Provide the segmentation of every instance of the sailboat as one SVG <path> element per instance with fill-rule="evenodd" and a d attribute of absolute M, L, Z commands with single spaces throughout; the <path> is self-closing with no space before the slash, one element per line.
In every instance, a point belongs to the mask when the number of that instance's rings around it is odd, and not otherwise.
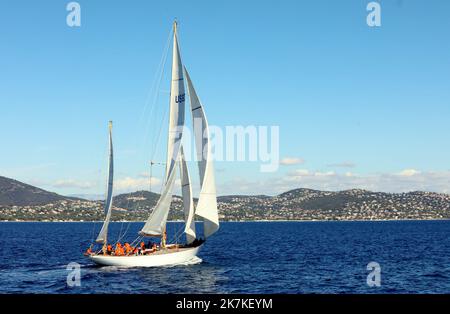
<path fill-rule="evenodd" d="M 205 240 L 215 233 L 219 227 L 214 169 L 211 150 L 209 128 L 204 109 L 185 66 L 182 64 L 177 34 L 177 23 L 175 20 L 173 27 L 172 69 L 169 108 L 169 126 L 167 144 L 167 154 L 165 176 L 162 192 L 158 201 L 145 224 L 139 232 L 138 242 L 147 237 L 157 237 L 161 239 L 159 246 L 154 245 L 151 250 L 134 247 L 131 253 L 117 254 L 108 250 L 108 226 L 110 221 L 112 206 L 113 182 L 113 161 L 112 126 L 110 122 L 109 135 L 109 165 L 108 186 L 104 209 L 105 213 L 105 219 L 101 230 L 96 240 L 97 243 L 102 245 L 102 250 L 87 255 L 95 264 L 110 266 L 153 267 L 184 264 L 195 259 Z M 201 188 L 196 206 L 194 206 L 190 176 L 181 142 L 185 120 L 185 86 L 188 95 L 193 123 L 196 147 Z M 184 230 L 186 244 L 166 243 L 167 236 L 166 227 L 169 211 L 173 196 L 173 190 L 178 172 L 181 182 L 181 188 L 185 223 Z M 195 215 L 203 219 L 203 238 L 197 237 L 195 226 Z"/>

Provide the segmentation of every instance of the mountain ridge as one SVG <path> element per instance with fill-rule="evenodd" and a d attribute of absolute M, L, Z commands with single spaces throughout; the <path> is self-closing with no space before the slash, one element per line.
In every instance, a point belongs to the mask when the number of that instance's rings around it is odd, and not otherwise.
<path fill-rule="evenodd" d="M 220 220 L 383 220 L 412 219 L 450 219 L 450 195 L 441 193 L 418 191 L 399 193 L 374 192 L 361 189 L 351 189 L 340 191 L 323 191 L 305 188 L 297 188 L 274 196 L 262 195 L 226 195 L 217 197 Z M 78 221 L 85 220 L 90 221 L 103 219 L 103 200 L 87 200 L 79 198 L 63 196 L 55 193 L 46 191 L 12 179 L 0 177 L 0 220 L 37 220 L 62 221 L 73 220 Z M 159 194 L 147 191 L 137 191 L 116 195 L 113 199 L 113 220 L 146 220 L 159 199 Z M 168 219 L 183 219 L 182 197 L 174 195 Z"/>
<path fill-rule="evenodd" d="M 45 190 L 17 180 L 1 176 L 0 177 L 0 205 L 7 206 L 41 205 L 46 204 L 53 202 L 65 200 L 75 200 L 79 199 L 79 198 L 60 195 L 56 193 L 47 191 Z"/>

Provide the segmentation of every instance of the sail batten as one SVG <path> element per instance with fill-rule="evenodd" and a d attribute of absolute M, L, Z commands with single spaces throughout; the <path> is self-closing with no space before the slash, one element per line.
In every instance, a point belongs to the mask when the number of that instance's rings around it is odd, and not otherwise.
<path fill-rule="evenodd" d="M 219 227 L 219 221 L 217 205 L 216 187 L 210 140 L 209 127 L 203 107 L 193 85 L 186 68 L 184 68 L 185 76 L 187 81 L 188 93 L 190 101 L 191 111 L 193 122 L 195 139 L 197 154 L 201 188 L 195 214 L 204 219 L 204 234 L 206 238 L 218 231 Z"/>
<path fill-rule="evenodd" d="M 113 188 L 114 166 L 113 150 L 112 133 L 112 123 L 110 120 L 109 125 L 109 149 L 108 170 L 107 193 L 106 195 L 104 208 L 105 218 L 102 228 L 96 240 L 97 243 L 106 243 L 107 241 L 108 230 L 112 209 Z"/>

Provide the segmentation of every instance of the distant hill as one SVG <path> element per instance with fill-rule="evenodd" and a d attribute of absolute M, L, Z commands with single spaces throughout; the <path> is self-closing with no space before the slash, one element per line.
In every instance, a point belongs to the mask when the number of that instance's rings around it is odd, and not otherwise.
<path fill-rule="evenodd" d="M 55 193 L 46 191 L 42 189 L 6 177 L 0 176 L 0 206 L 11 206 L 40 205 L 47 204 L 59 201 L 66 200 L 72 200 L 76 198 L 62 196 Z"/>
<path fill-rule="evenodd" d="M 146 208 L 155 206 L 159 198 L 159 194 L 147 191 L 136 191 L 138 192 L 127 193 L 118 195 L 113 197 L 113 203 L 115 207 L 124 208 L 132 210 L 142 207 Z"/>
<path fill-rule="evenodd" d="M 322 191 L 310 189 L 299 188 L 275 196 L 259 195 L 231 195 L 218 197 L 218 207 L 221 220 L 387 220 L 410 219 L 450 219 L 450 195 L 430 192 L 386 193 L 356 189 L 341 191 Z M 58 195 L 9 178 L 0 177 L 0 220 L 45 220 L 54 221 L 81 220 L 88 221 L 104 219 L 103 200 L 89 200 Z M 139 191 L 131 193 L 121 194 L 113 197 L 113 220 L 146 220 L 159 199 L 159 194 L 146 191 Z M 184 219 L 182 200 L 180 196 L 174 196 L 169 219 Z"/>
<path fill-rule="evenodd" d="M 66 196 L 70 198 L 85 199 L 83 200 L 97 201 L 104 200 L 105 196 L 105 194 L 70 194 Z"/>

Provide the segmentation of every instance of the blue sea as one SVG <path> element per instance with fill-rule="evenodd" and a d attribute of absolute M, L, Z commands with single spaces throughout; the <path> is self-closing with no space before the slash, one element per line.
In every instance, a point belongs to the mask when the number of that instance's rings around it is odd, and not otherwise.
<path fill-rule="evenodd" d="M 206 241 L 196 264 L 163 268 L 131 268 L 99 267 L 94 265 L 82 255 L 100 228 L 100 223 L 22 223 L 8 222 L 0 223 L 0 293 L 52 293 L 56 294 L 131 293 L 408 293 L 450 293 L 450 221 L 397 221 L 393 222 L 223 222 L 218 233 Z M 113 223 L 110 229 L 112 239 L 117 239 L 119 235 L 130 241 L 134 239 L 143 223 Z M 371 261 L 380 264 L 380 286 L 369 287 L 366 280 L 370 272 L 366 267 Z M 65 268 L 72 262 L 80 264 L 80 286 L 69 287 L 67 277 L 71 271 Z M 168 232 L 180 229 L 181 224 L 169 223 Z"/>

